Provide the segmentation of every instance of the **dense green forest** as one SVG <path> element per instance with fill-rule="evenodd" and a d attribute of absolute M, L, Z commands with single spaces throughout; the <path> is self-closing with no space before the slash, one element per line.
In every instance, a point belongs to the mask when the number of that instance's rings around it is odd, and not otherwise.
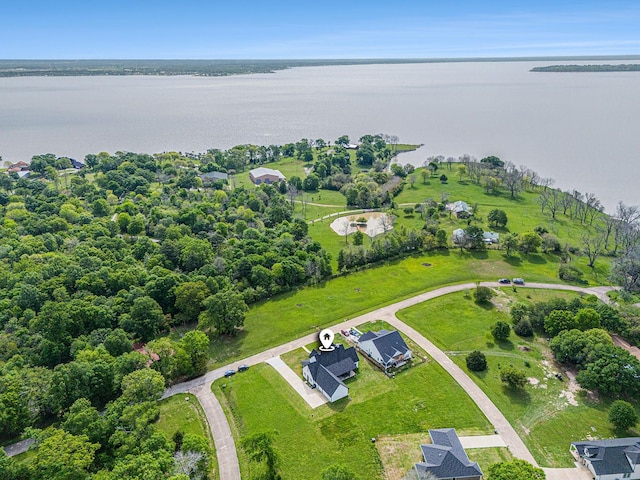
<path fill-rule="evenodd" d="M 159 479 L 174 471 L 174 454 L 180 447 L 153 429 L 158 413 L 154 400 L 173 382 L 205 373 L 210 335 L 229 335 L 242 325 L 247 305 L 302 285 L 316 283 L 333 275 L 328 253 L 307 235 L 307 222 L 293 216 L 293 183 L 230 188 L 223 180 L 204 186 L 199 174 L 217 170 L 233 174 L 289 154 L 301 161 L 313 159 L 311 142 L 303 140 L 294 144 L 266 147 L 242 146 L 187 156 L 172 152 L 153 156 L 126 152 L 89 154 L 85 157 L 86 167 L 73 174 L 68 169 L 71 160 L 48 154 L 32 158 L 30 179 L 2 173 L 0 181 L 0 438 L 7 441 L 26 431 L 39 443 L 35 460 L 27 466 L 3 460 L 15 472 L 6 478 L 79 478 L 91 471 L 99 478 L 123 478 L 122 473 L 155 468 Z M 389 160 L 391 148 L 380 136 L 365 136 L 358 155 L 352 155 L 340 144 L 349 144 L 346 136 L 336 145 L 319 156 L 317 170 L 298 185 L 302 189 L 318 189 L 319 183 L 350 182 L 352 170 Z M 69 455 L 80 455 L 73 467 L 54 457 L 55 445 L 62 442 L 70 449 Z M 199 328 L 174 341 L 167 336 L 172 326 L 198 323 Z M 54 469 L 76 469 L 67 476 L 50 476 Z M 370 201 L 376 205 L 389 200 L 387 192 Z M 377 181 L 384 183 L 392 175 L 376 172 Z M 56 426 L 33 431 L 52 422 Z"/>
<path fill-rule="evenodd" d="M 206 372 L 210 338 L 236 334 L 250 305 L 302 286 L 320 283 L 331 277 L 390 258 L 450 247 L 449 235 L 438 222 L 445 217 L 445 201 L 426 200 L 405 209 L 408 216 L 419 214 L 414 227 L 401 226 L 364 244 L 357 234 L 339 253 L 337 272 L 332 267 L 332 258 L 323 245 L 309 236 L 309 223 L 295 211 L 302 194 L 338 194 L 347 206 L 370 209 L 393 208 L 397 213 L 396 196 L 418 181 L 413 166 L 388 165 L 399 149 L 397 136 L 365 135 L 359 139 L 359 149 L 349 148 L 351 140 L 345 135 L 332 142 L 305 139 L 281 146 L 240 145 L 227 150 L 212 149 L 198 154 L 163 153 L 154 155 L 125 152 L 88 154 L 83 169 L 69 170 L 70 160 L 49 154 L 35 156 L 31 162 L 31 179 L 0 172 L 0 440 L 7 444 L 23 434 L 37 440 L 34 461 L 19 463 L 0 455 L 0 478 L 195 478 L 207 469 L 207 449 L 202 438 L 167 438 L 153 426 L 158 416 L 157 400 L 167 386 Z M 595 196 L 556 191 L 534 173 L 489 156 L 479 162 L 467 156 L 455 160 L 436 157 L 427 159 L 423 183 L 432 174 L 445 183 L 444 164 L 450 176 L 465 177 L 490 191 L 500 188 L 514 200 L 524 189 L 537 190 L 542 213 L 554 218 L 563 212 L 582 225 L 603 224 L 583 245 L 593 263 L 606 249 L 622 259 L 613 267 L 629 291 L 640 288 L 637 248 L 637 208 L 620 205 L 614 217 L 605 217 Z M 256 186 L 242 183 L 248 169 L 284 159 L 306 167 L 306 175 L 289 175 L 287 181 Z M 512 244 L 505 240 L 507 258 L 511 248 L 528 254 L 541 246 L 562 256 L 573 254 L 547 231 L 511 234 Z M 478 227 L 468 220 L 460 250 L 484 250 L 487 245 L 478 238 Z M 204 172 L 226 172 L 230 179 L 203 183 Z M 632 320 L 617 329 L 630 338 L 640 334 Z M 488 216 L 496 228 L 507 224 L 506 215 L 498 211 Z M 187 456 L 196 457 L 187 476 L 178 468 Z M 188 334 L 169 336 L 171 329 L 187 325 Z"/>

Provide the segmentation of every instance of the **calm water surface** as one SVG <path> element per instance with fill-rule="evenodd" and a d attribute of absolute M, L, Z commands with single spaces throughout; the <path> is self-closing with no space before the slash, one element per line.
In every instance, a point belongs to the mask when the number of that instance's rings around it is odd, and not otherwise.
<path fill-rule="evenodd" d="M 456 156 L 467 152 L 479 158 L 489 154 L 535 169 L 542 177 L 554 177 L 557 186 L 595 193 L 611 211 L 619 199 L 629 204 L 640 204 L 636 180 L 640 177 L 640 73 L 531 73 L 529 68 L 554 62 L 475 63 L 346 66 L 300 68 L 269 74 L 225 77 L 40 77 L 0 79 L 0 154 L 4 160 L 16 161 L 49 152 L 81 159 L 88 153 L 123 150 L 150 153 L 171 150 L 202 152 L 208 148 L 227 148 L 241 143 L 282 144 L 305 137 L 332 140 L 345 133 L 356 139 L 367 132 L 397 134 L 402 142 L 425 144 L 417 152 L 400 157 L 400 161 L 420 165 L 430 155 Z"/>

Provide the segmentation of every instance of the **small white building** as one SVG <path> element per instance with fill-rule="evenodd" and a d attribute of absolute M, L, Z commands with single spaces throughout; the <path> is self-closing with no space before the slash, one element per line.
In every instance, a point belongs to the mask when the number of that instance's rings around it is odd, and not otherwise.
<path fill-rule="evenodd" d="M 411 359 L 412 353 L 400 335 L 397 331 L 380 330 L 379 332 L 369 331 L 359 337 L 358 346 L 361 351 L 365 353 L 385 370 L 394 367 L 398 367 L 403 365 Z"/>

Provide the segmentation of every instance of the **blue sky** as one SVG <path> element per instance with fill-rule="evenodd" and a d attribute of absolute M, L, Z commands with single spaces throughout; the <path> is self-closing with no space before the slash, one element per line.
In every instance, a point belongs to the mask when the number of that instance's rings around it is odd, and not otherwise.
<path fill-rule="evenodd" d="M 640 54 L 640 2 L 636 0 L 587 1 L 565 0 L 512 1 L 469 0 L 430 1 L 390 0 L 295 1 L 195 0 L 171 1 L 155 0 L 7 0 L 0 10 L 0 59 L 170 58 L 202 59 L 259 58 L 409 58 Z"/>

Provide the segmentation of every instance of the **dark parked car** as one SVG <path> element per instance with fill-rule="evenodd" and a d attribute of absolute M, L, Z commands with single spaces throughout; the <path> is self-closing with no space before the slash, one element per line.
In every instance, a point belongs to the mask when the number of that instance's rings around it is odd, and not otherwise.
<path fill-rule="evenodd" d="M 238 367 L 238 372 L 243 372 L 249 369 L 249 365 L 243 364 Z"/>
<path fill-rule="evenodd" d="M 234 370 L 228 370 L 224 372 L 224 376 L 226 377 L 230 377 L 235 374 L 236 374 L 236 371 Z"/>
<path fill-rule="evenodd" d="M 517 285 L 524 285 L 525 283 L 523 279 L 521 278 L 514 278 L 513 281 L 514 284 Z"/>
<path fill-rule="evenodd" d="M 506 278 L 502 278 L 498 280 L 498 283 L 503 284 L 507 284 L 507 285 L 511 283 L 511 280 L 510 280 Z"/>

